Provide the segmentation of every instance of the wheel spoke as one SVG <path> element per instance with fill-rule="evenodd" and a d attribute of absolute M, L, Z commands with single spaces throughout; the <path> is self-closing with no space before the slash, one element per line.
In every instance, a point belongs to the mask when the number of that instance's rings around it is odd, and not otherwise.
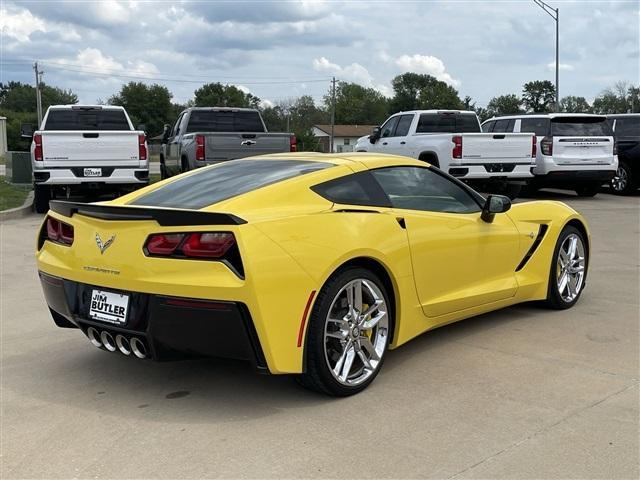
<path fill-rule="evenodd" d="M 569 259 L 572 260 L 576 255 L 577 246 L 578 242 L 578 238 L 574 236 L 572 238 L 571 236 L 567 254 Z"/>
<path fill-rule="evenodd" d="M 369 354 L 370 355 L 370 359 L 374 361 L 378 361 L 381 359 L 380 358 L 369 338 L 365 336 L 364 336 L 360 338 L 360 343 L 361 347 L 365 349 Z"/>
<path fill-rule="evenodd" d="M 365 368 L 373 371 L 373 367 L 369 361 L 365 353 L 361 348 L 357 352 L 362 361 Z"/>
<path fill-rule="evenodd" d="M 569 281 L 569 277 L 567 273 L 565 271 L 560 278 L 559 282 L 558 283 L 558 290 L 561 295 L 567 287 L 568 281 Z"/>
<path fill-rule="evenodd" d="M 575 290 L 574 280 L 575 280 L 572 276 L 568 276 L 567 286 L 568 294 L 569 298 L 572 300 L 576 293 Z"/>
<path fill-rule="evenodd" d="M 385 317 L 387 313 L 383 311 L 380 311 L 376 316 L 364 321 L 361 325 L 361 328 L 365 330 L 369 330 L 373 328 L 378 324 L 381 319 Z"/>
<path fill-rule="evenodd" d="M 327 332 L 326 331 L 326 336 L 331 338 L 335 338 L 341 340 L 343 340 L 347 338 L 348 334 L 341 330 L 337 330 L 339 331 Z"/>
<path fill-rule="evenodd" d="M 335 323 L 339 325 L 341 329 L 346 330 L 350 327 L 349 326 L 348 321 L 342 319 L 328 318 L 327 321 L 330 322 Z"/>
<path fill-rule="evenodd" d="M 345 382 L 347 379 L 354 361 L 356 353 L 355 348 L 352 342 L 349 342 L 345 348 L 341 357 L 335 367 L 334 372 L 338 377 L 341 381 Z"/>
<path fill-rule="evenodd" d="M 561 248 L 560 247 L 559 254 L 559 264 L 561 264 L 563 266 L 567 264 L 569 260 L 569 259 L 566 252 Z"/>

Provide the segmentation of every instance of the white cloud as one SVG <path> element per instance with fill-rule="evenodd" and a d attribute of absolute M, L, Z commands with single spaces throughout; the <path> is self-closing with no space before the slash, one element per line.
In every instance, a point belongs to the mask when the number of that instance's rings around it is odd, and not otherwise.
<path fill-rule="evenodd" d="M 374 88 L 386 96 L 392 92 L 388 86 L 376 84 L 373 77 L 370 73 L 367 68 L 358 63 L 353 63 L 344 67 L 332 62 L 325 57 L 321 57 L 313 60 L 313 68 L 317 71 L 330 73 L 336 75 L 341 80 L 347 81 L 359 84 L 367 87 Z"/>
<path fill-rule="evenodd" d="M 562 71 L 572 71 L 574 70 L 574 66 L 570 64 L 562 63 L 562 61 L 559 65 L 559 70 Z M 555 67 L 556 65 L 555 61 L 547 64 L 547 69 L 551 71 L 555 71 Z"/>
<path fill-rule="evenodd" d="M 140 60 L 127 60 L 126 64 L 119 62 L 112 57 L 104 55 L 101 50 L 89 47 L 79 51 L 75 58 L 71 60 L 67 59 L 57 59 L 56 63 L 67 65 L 71 67 L 79 67 L 85 70 L 97 73 L 125 73 L 135 75 L 153 75 L 158 74 L 158 69 L 154 64 Z"/>
<path fill-rule="evenodd" d="M 5 8 L 0 8 L 0 30 L 3 36 L 6 35 L 20 42 L 29 42 L 31 34 L 37 31 L 45 32 L 46 30 L 44 21 L 33 15 L 30 11 L 26 10 L 17 11 L 17 10 L 10 11 Z"/>
<path fill-rule="evenodd" d="M 406 71 L 428 74 L 454 87 L 459 87 L 461 82 L 458 80 L 453 78 L 450 74 L 446 72 L 445 66 L 442 60 L 434 56 L 415 54 L 410 56 L 410 55 L 405 54 L 395 59 L 394 64 Z"/>

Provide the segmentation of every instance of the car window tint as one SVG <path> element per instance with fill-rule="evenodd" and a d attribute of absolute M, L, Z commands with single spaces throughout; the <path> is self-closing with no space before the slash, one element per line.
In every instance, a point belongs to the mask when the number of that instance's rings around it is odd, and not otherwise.
<path fill-rule="evenodd" d="M 222 163 L 212 167 L 199 170 L 192 174 L 175 180 L 152 191 L 134 200 L 130 204 L 163 207 L 194 209 L 199 209 L 239 195 L 294 177 L 331 167 L 330 163 L 296 160 L 262 160 L 240 159 Z"/>
<path fill-rule="evenodd" d="M 613 134 L 610 127 L 605 118 L 595 117 L 556 117 L 551 120 L 551 134 L 555 136 L 591 135 L 606 136 L 612 136 Z"/>
<path fill-rule="evenodd" d="M 413 115 L 402 115 L 399 120 L 395 132 L 395 136 L 407 136 L 409 132 L 410 127 L 413 120 Z"/>
<path fill-rule="evenodd" d="M 525 133 L 533 133 L 537 136 L 543 137 L 549 134 L 550 122 L 549 118 L 522 118 L 521 123 L 520 132 Z"/>
<path fill-rule="evenodd" d="M 320 184 L 312 187 L 312 190 L 328 200 L 337 203 L 350 205 L 379 206 L 390 207 L 391 205 L 388 198 L 373 177 L 369 171 L 349 175 Z"/>
<path fill-rule="evenodd" d="M 615 132 L 617 136 L 640 136 L 640 117 L 627 117 L 623 118 L 617 118 L 615 126 L 616 130 Z"/>
<path fill-rule="evenodd" d="M 266 131 L 263 125 L 258 112 L 250 111 L 216 110 L 192 110 L 190 114 L 189 121 L 186 129 L 186 133 L 201 132 L 241 132 L 258 133 Z"/>
<path fill-rule="evenodd" d="M 399 116 L 395 116 L 390 119 L 382 126 L 381 131 L 381 137 L 389 137 L 394 136 L 394 134 L 397 124 L 399 120 Z"/>
<path fill-rule="evenodd" d="M 371 172 L 389 198 L 392 206 L 396 208 L 438 212 L 461 213 L 469 213 L 481 211 L 478 203 L 466 190 L 441 174 L 428 168 L 408 167 L 392 167 L 373 170 Z"/>
<path fill-rule="evenodd" d="M 481 131 L 477 116 L 474 114 L 461 114 L 459 115 L 455 115 L 455 133 L 480 133 Z"/>
<path fill-rule="evenodd" d="M 456 133 L 456 126 L 455 119 L 453 114 L 421 114 L 416 130 L 417 133 Z"/>
<path fill-rule="evenodd" d="M 92 131 L 99 130 L 116 131 L 131 130 L 123 110 L 104 110 L 103 109 L 53 109 L 49 111 L 44 127 L 45 131 L 58 131 L 87 130 Z"/>
<path fill-rule="evenodd" d="M 494 126 L 493 131 L 495 133 L 506 133 L 508 130 L 509 120 L 507 119 L 503 119 L 501 120 L 497 120 Z"/>
<path fill-rule="evenodd" d="M 486 133 L 494 131 L 493 130 L 493 128 L 495 124 L 495 121 L 488 121 L 490 122 L 485 122 L 482 126 L 482 131 Z"/>

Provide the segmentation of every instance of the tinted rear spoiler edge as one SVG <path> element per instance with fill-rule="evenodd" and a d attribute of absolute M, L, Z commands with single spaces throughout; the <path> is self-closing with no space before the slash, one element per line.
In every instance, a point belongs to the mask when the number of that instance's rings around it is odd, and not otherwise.
<path fill-rule="evenodd" d="M 125 206 L 105 205 L 60 201 L 50 201 L 50 210 L 70 218 L 75 214 L 106 220 L 119 220 L 123 221 L 144 220 L 155 220 L 160 226 L 224 225 L 239 225 L 247 223 L 247 221 L 232 214 L 191 210 L 164 209 L 160 208 Z"/>

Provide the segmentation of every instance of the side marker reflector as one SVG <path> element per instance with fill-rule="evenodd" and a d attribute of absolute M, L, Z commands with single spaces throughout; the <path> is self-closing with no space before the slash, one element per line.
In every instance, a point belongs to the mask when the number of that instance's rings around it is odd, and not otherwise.
<path fill-rule="evenodd" d="M 315 298 L 316 291 L 312 291 L 309 297 L 302 317 L 298 335 L 297 343 L 297 347 L 302 347 L 302 341 L 304 336 L 305 328 L 306 323 L 310 308 L 313 302 L 314 296 Z"/>

